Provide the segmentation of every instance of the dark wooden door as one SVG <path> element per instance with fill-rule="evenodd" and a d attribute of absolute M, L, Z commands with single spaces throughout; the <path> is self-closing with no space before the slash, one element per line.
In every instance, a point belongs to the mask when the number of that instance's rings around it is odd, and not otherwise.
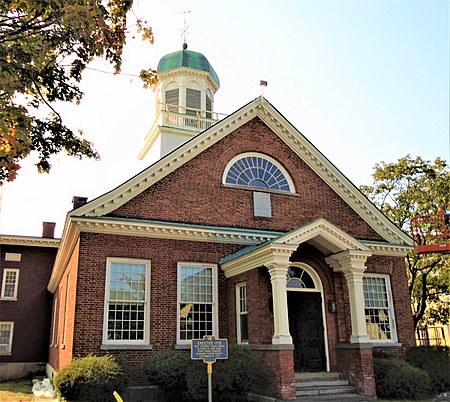
<path fill-rule="evenodd" d="M 321 294 L 316 292 L 303 292 L 287 291 L 290 333 L 292 337 L 294 346 L 294 367 L 295 371 L 326 371 L 326 364 L 322 307 L 322 301 Z"/>

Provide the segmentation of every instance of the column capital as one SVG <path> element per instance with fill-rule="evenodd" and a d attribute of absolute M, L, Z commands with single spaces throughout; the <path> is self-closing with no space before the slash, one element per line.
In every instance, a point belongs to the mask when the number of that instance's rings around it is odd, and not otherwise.
<path fill-rule="evenodd" d="M 266 256 L 264 263 L 264 266 L 266 266 L 271 276 L 277 272 L 278 273 L 284 270 L 285 275 L 288 267 L 290 263 L 290 258 L 293 252 L 297 249 L 298 245 L 282 244 L 278 244 L 274 243 L 271 244 Z"/>
<path fill-rule="evenodd" d="M 332 255 L 326 258 L 326 262 L 332 267 L 334 271 L 338 272 L 342 272 L 345 274 L 351 273 L 354 274 L 363 274 L 366 268 L 365 264 L 367 260 L 372 254 L 370 251 L 362 250 L 348 250 Z"/>

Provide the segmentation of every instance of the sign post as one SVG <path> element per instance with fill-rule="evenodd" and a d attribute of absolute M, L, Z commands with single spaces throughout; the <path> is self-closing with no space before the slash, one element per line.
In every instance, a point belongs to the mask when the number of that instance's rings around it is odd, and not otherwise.
<path fill-rule="evenodd" d="M 203 362 L 207 364 L 208 386 L 208 402 L 212 402 L 212 364 L 216 362 L 217 359 L 228 359 L 228 340 L 216 338 L 213 336 L 204 336 L 203 339 L 191 339 L 191 359 L 196 360 L 203 360 Z"/>

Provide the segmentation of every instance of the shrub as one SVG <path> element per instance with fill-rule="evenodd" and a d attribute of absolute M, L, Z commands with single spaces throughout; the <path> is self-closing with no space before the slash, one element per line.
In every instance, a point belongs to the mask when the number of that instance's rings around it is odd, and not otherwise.
<path fill-rule="evenodd" d="M 207 365 L 201 361 L 192 361 L 187 353 L 172 350 L 155 352 L 144 362 L 143 370 L 150 383 L 160 386 L 168 401 L 201 400 L 206 400 L 208 395 L 207 384 Z M 213 400 L 218 402 L 225 401 L 231 401 L 236 402 L 245 400 L 248 393 L 262 376 L 262 370 L 248 350 L 237 346 L 230 346 L 227 360 L 219 360 L 213 364 L 212 384 L 213 388 Z"/>
<path fill-rule="evenodd" d="M 59 396 L 68 401 L 103 402 L 114 401 L 113 392 L 122 390 L 126 384 L 126 378 L 123 369 L 114 357 L 109 355 L 99 357 L 90 355 L 86 357 L 73 359 L 71 363 L 56 374 L 54 378 L 54 386 Z"/>
<path fill-rule="evenodd" d="M 155 352 L 143 362 L 143 371 L 150 383 L 160 386 L 168 400 L 174 400 L 181 401 L 187 399 L 186 371 L 191 361 L 188 354 L 183 351 L 170 350 L 168 351 L 161 351 Z"/>
<path fill-rule="evenodd" d="M 432 393 L 436 394 L 447 391 L 450 391 L 450 356 L 449 347 L 441 346 L 421 346 L 410 348 L 406 353 L 406 361 L 412 365 L 421 369 L 427 372 L 430 378 L 431 384 L 431 389 Z"/>
<path fill-rule="evenodd" d="M 247 400 L 247 395 L 259 382 L 263 377 L 263 371 L 259 364 L 255 361 L 250 351 L 240 346 L 234 345 L 229 348 L 227 360 L 218 360 L 213 366 L 212 383 L 213 401 L 231 401 L 235 402 Z M 208 394 L 207 387 L 207 371 L 206 364 L 197 361 L 192 363 L 187 375 L 187 385 L 190 396 L 194 399 L 206 399 Z"/>
<path fill-rule="evenodd" d="M 374 366 L 377 396 L 384 398 L 411 399 L 419 399 L 428 396 L 430 391 L 430 380 L 428 374 L 424 371 L 411 365 L 404 361 L 390 358 L 374 358 Z"/>

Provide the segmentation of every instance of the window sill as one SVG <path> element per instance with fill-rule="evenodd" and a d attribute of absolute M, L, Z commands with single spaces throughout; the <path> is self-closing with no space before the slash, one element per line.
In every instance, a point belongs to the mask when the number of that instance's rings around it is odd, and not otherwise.
<path fill-rule="evenodd" d="M 16 296 L 16 298 L 14 298 L 0 297 L 0 301 L 16 301 L 18 300 Z"/>
<path fill-rule="evenodd" d="M 401 347 L 402 345 L 401 343 L 395 342 L 380 342 L 374 341 L 373 343 L 372 341 L 372 346 L 375 347 Z"/>
<path fill-rule="evenodd" d="M 191 349 L 191 345 L 190 343 L 188 344 L 177 344 L 175 345 L 175 349 L 180 350 L 189 350 Z"/>
<path fill-rule="evenodd" d="M 8 353 L 0 353 L 0 356 L 10 356 L 13 354 L 10 352 Z"/>
<path fill-rule="evenodd" d="M 276 190 L 265 188 L 255 187 L 242 185 L 238 185 L 228 184 L 222 183 L 221 186 L 225 188 L 235 189 L 239 190 L 254 191 L 263 192 L 282 195 L 299 197 L 299 193 L 294 193 L 286 191 Z"/>
<path fill-rule="evenodd" d="M 101 350 L 152 350 L 153 346 L 150 344 L 101 344 L 100 347 Z"/>

